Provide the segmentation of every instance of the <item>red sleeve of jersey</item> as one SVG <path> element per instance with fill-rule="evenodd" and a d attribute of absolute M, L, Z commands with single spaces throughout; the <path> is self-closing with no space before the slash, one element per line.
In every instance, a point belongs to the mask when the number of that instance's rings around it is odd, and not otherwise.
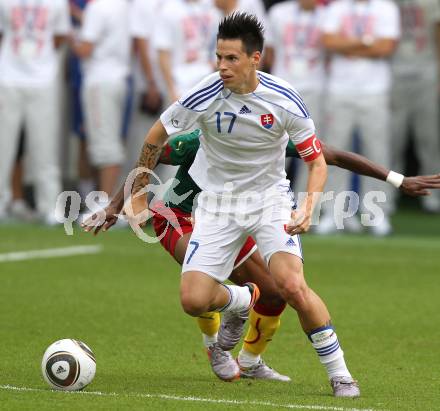
<path fill-rule="evenodd" d="M 311 161 L 315 159 L 320 155 L 322 151 L 320 142 L 318 138 L 314 135 L 296 146 L 298 153 L 302 159 L 306 162 Z"/>

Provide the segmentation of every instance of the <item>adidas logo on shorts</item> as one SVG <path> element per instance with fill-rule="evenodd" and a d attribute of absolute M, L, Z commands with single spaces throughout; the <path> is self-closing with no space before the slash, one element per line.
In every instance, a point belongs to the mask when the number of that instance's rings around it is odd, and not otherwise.
<path fill-rule="evenodd" d="M 240 109 L 239 114 L 250 114 L 251 112 L 251 110 L 245 105 Z"/>
<path fill-rule="evenodd" d="M 288 238 L 290 239 L 286 242 L 286 246 L 293 247 L 296 245 L 293 239 L 292 238 Z"/>

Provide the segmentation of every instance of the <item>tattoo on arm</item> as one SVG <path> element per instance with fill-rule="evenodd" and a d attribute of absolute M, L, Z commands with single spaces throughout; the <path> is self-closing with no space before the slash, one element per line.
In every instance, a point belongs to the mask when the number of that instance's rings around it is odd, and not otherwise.
<path fill-rule="evenodd" d="M 142 148 L 141 154 L 139 159 L 135 167 L 143 167 L 148 169 L 153 170 L 157 164 L 161 153 L 163 148 L 145 142 Z M 144 187 L 148 185 L 150 176 L 149 173 L 140 173 L 136 178 L 133 185 L 132 194 L 136 194 L 138 192 Z"/>

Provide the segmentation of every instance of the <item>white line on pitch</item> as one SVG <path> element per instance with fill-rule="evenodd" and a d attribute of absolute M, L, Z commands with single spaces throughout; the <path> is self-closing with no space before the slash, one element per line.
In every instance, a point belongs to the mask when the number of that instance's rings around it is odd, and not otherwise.
<path fill-rule="evenodd" d="M 162 394 L 132 393 L 121 394 L 113 392 L 83 391 L 76 392 L 60 391 L 52 391 L 40 389 L 24 387 L 19 387 L 8 385 L 0 385 L 0 389 L 12 391 L 41 392 L 54 392 L 58 394 L 77 395 L 84 395 L 108 397 L 123 397 L 142 398 L 181 401 L 205 403 L 211 403 L 231 405 L 267 406 L 266 407 L 302 410 L 342 411 L 378 411 L 371 409 L 347 408 L 330 406 L 318 405 L 285 404 L 281 404 L 263 401 L 232 400 L 222 399 L 216 399 L 188 396 L 181 396 Z"/>
<path fill-rule="evenodd" d="M 75 246 L 60 248 L 56 248 L 24 251 L 12 252 L 0 254 L 0 262 L 8 262 L 21 261 L 35 259 L 55 258 L 60 257 L 65 257 L 77 255 L 88 254 L 96 254 L 102 251 L 103 248 L 102 245 L 91 245 L 87 246 Z"/>

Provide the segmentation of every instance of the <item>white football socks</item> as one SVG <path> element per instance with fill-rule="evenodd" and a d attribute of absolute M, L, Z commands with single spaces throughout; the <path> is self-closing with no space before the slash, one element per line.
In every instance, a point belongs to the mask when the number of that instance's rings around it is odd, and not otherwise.
<path fill-rule="evenodd" d="M 260 361 L 261 357 L 259 354 L 254 354 L 247 351 L 243 348 L 240 352 L 237 358 L 238 363 L 240 367 L 244 368 L 248 368 L 251 367 L 255 365 Z"/>
<path fill-rule="evenodd" d="M 320 361 L 325 367 L 327 371 L 329 379 L 338 376 L 343 376 L 352 377 L 345 363 L 343 351 L 340 347 L 336 333 L 331 326 L 326 326 L 313 331 L 309 334 L 309 338 L 319 357 Z"/>
<path fill-rule="evenodd" d="M 207 348 L 211 346 L 212 345 L 217 342 L 217 337 L 218 333 L 215 333 L 215 334 L 211 336 L 206 334 L 202 334 L 203 338 L 204 346 Z"/>
<path fill-rule="evenodd" d="M 222 284 L 228 291 L 230 296 L 229 302 L 222 308 L 218 309 L 218 311 L 223 312 L 231 311 L 233 312 L 237 312 L 245 310 L 249 307 L 251 300 L 251 294 L 249 288 L 245 286 L 228 285 Z"/>

